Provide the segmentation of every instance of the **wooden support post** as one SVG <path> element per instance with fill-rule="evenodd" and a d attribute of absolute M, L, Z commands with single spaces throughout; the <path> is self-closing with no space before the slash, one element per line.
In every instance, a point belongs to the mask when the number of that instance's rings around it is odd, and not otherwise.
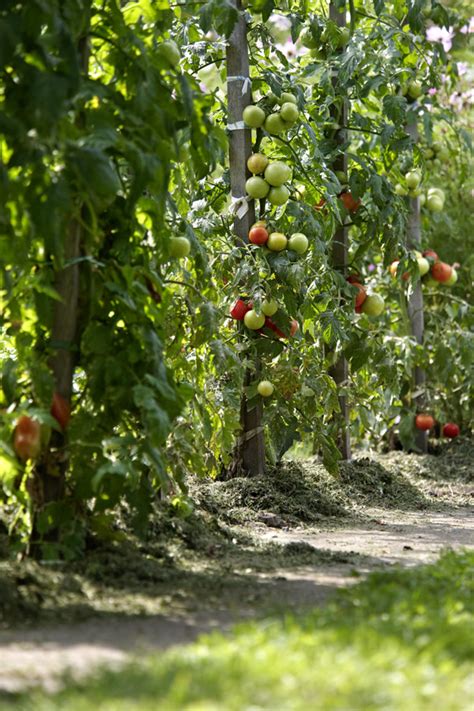
<path fill-rule="evenodd" d="M 247 38 L 247 26 L 244 14 L 242 12 L 228 41 L 227 53 L 228 122 L 232 128 L 229 132 L 229 152 L 231 193 L 233 198 L 240 198 L 246 195 L 245 184 L 250 174 L 247 168 L 247 161 L 252 151 L 251 129 L 234 127 L 242 121 L 242 111 L 251 101 L 251 89 L 250 82 L 245 80 L 249 75 L 249 62 Z M 262 423 L 263 412 L 261 402 L 250 410 L 244 394 L 241 405 L 241 436 L 236 451 L 232 474 L 239 475 L 256 476 L 265 473 L 265 447 Z M 236 215 L 234 223 L 234 232 L 239 242 L 247 242 L 249 229 L 255 221 L 255 208 L 252 200 L 248 205 L 248 211 L 240 217 Z M 253 371 L 248 370 L 245 377 L 245 385 L 249 384 L 259 372 L 259 363 L 257 362 Z M 236 5 L 240 12 L 242 9 L 241 0 L 237 0 Z"/>
<path fill-rule="evenodd" d="M 55 391 L 70 405 L 73 388 L 73 377 L 77 359 L 80 277 L 79 259 L 81 252 L 84 229 L 79 218 L 72 215 L 68 228 L 64 236 L 63 265 L 55 274 L 55 288 L 60 298 L 54 302 L 53 321 L 51 333 L 51 352 L 49 363 L 53 376 Z M 40 541 L 58 542 L 58 528 L 53 528 L 44 536 L 37 530 L 38 513 L 48 504 L 64 499 L 66 488 L 66 475 L 69 464 L 69 451 L 67 445 L 67 432 L 52 431 L 48 449 L 33 471 L 33 476 L 29 483 L 33 504 L 33 525 L 29 551 L 35 558 L 42 555 Z M 88 35 L 84 35 L 79 41 L 78 52 L 84 77 L 88 74 L 90 50 Z M 82 128 L 83 114 L 77 117 L 76 124 Z"/>
<path fill-rule="evenodd" d="M 351 449 L 349 425 L 349 408 L 347 395 L 339 394 L 340 411 L 337 443 L 342 459 L 351 460 Z M 345 275 L 347 271 L 349 230 L 347 226 L 343 224 L 336 232 L 333 238 L 332 249 L 332 265 Z M 347 385 L 349 372 L 347 359 L 341 356 L 330 371 L 338 389 Z M 343 106 L 335 105 L 332 118 L 338 123 L 346 126 L 348 121 L 349 108 L 347 99 L 341 99 Z M 335 3 L 330 2 L 330 18 L 340 27 L 344 27 L 346 23 L 346 12 L 338 9 Z M 333 170 L 347 172 L 348 163 L 346 154 L 342 153 L 334 163 Z M 347 130 L 341 129 L 337 132 L 336 139 L 339 144 L 344 144 L 347 137 Z M 333 77 L 333 82 L 335 85 L 337 77 Z"/>
<path fill-rule="evenodd" d="M 408 300 L 407 307 L 412 333 L 418 344 L 423 345 L 424 320 L 422 287 L 420 279 L 418 280 Z M 410 210 L 407 231 L 407 246 L 411 249 L 419 249 L 421 244 L 420 205 L 419 197 L 410 198 Z M 426 376 L 424 370 L 417 366 L 413 375 L 413 388 L 417 394 L 414 399 L 417 411 L 423 411 L 425 399 L 424 395 Z M 415 441 L 418 448 L 423 453 L 427 453 L 428 437 L 428 432 L 416 430 Z M 416 144 L 419 138 L 416 117 L 407 126 L 407 131 Z"/>

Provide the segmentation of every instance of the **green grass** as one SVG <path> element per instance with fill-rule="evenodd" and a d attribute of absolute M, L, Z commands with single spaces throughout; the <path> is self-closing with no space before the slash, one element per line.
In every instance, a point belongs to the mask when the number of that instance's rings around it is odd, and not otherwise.
<path fill-rule="evenodd" d="M 446 553 L 435 564 L 419 568 L 371 574 L 367 580 L 344 592 L 328 607 L 305 616 L 253 622 L 237 627 L 231 636 L 216 634 L 203 637 L 195 644 L 136 662 L 119 673 L 105 672 L 81 685 L 70 685 L 57 695 L 36 694 L 18 698 L 4 708 L 26 711 L 210 711 L 305 710 L 383 711 L 468 710 L 473 698 L 472 659 L 474 655 L 473 578 L 474 552 Z"/>

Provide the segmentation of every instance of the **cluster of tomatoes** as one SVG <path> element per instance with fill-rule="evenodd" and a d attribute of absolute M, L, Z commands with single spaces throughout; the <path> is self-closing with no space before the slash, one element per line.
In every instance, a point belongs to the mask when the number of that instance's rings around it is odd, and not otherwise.
<path fill-rule="evenodd" d="M 290 189 L 284 184 L 291 179 L 292 169 L 282 161 L 270 161 L 268 157 L 261 153 L 254 153 L 247 159 L 247 168 L 252 175 L 246 182 L 247 199 L 266 200 L 273 206 L 283 206 L 290 198 Z M 299 117 L 296 97 L 288 92 L 283 92 L 279 98 L 273 95 L 267 97 L 256 105 L 249 105 L 244 109 L 242 117 L 247 127 L 254 129 L 263 129 L 271 135 L 278 135 L 295 124 Z M 266 337 L 284 339 L 294 336 L 300 327 L 296 319 L 291 319 L 283 326 L 280 318 L 278 326 L 272 318 L 280 307 L 273 298 L 265 298 L 256 309 L 253 302 L 239 297 L 230 309 L 230 315 L 233 319 L 243 322 L 248 329 Z M 267 249 L 271 252 L 281 252 L 287 248 L 300 256 L 307 251 L 309 244 L 308 238 L 303 233 L 295 232 L 288 237 L 281 232 L 269 230 L 265 220 L 260 220 L 250 227 L 248 235 L 249 243 Z M 257 392 L 263 397 L 268 397 L 273 394 L 274 386 L 269 380 L 263 380 L 258 383 Z"/>
<path fill-rule="evenodd" d="M 22 415 L 18 420 L 15 427 L 13 437 L 13 445 L 15 452 L 20 460 L 24 461 L 37 459 L 41 451 L 42 445 L 49 438 L 50 432 L 49 428 L 44 427 L 35 419 L 27 415 Z M 70 419 L 70 403 L 61 395 L 56 391 L 53 396 L 50 414 L 55 418 L 63 432 L 67 429 Z"/>
<path fill-rule="evenodd" d="M 358 211 L 362 204 L 360 199 L 356 199 L 349 190 L 346 189 L 339 193 L 338 198 L 341 202 L 344 207 L 349 213 L 354 214 Z M 326 201 L 323 197 L 319 202 L 314 205 L 315 210 L 323 210 L 326 205 Z"/>
<path fill-rule="evenodd" d="M 383 312 L 385 308 L 385 302 L 382 296 L 378 294 L 368 294 L 360 276 L 356 275 L 349 275 L 346 280 L 357 290 L 355 298 L 355 309 L 356 313 L 364 313 L 370 316 L 380 316 Z"/>
<path fill-rule="evenodd" d="M 415 416 L 415 426 L 418 430 L 425 431 L 429 431 L 435 427 L 436 422 L 432 415 L 420 413 Z M 451 439 L 458 437 L 460 433 L 460 429 L 458 425 L 454 423 L 446 423 L 442 429 L 442 436 Z"/>
<path fill-rule="evenodd" d="M 440 260 L 437 253 L 431 249 L 427 249 L 422 253 L 418 251 L 414 252 L 418 265 L 419 274 L 423 279 L 423 283 L 430 285 L 435 285 L 439 283 L 451 286 L 457 282 L 458 276 L 455 265 L 450 265 Z M 397 276 L 399 264 L 398 259 L 390 265 L 389 270 L 393 277 Z M 402 279 L 406 281 L 410 276 L 408 272 L 402 273 Z"/>
<path fill-rule="evenodd" d="M 255 199 L 267 199 L 269 203 L 275 206 L 282 206 L 287 202 L 290 196 L 290 190 L 285 184 L 292 177 L 292 170 L 287 164 L 282 161 L 276 161 L 270 162 L 267 156 L 261 153 L 254 153 L 249 158 L 247 162 L 247 166 L 252 175 L 246 182 L 246 191 L 250 198 Z"/>
<path fill-rule="evenodd" d="M 230 311 L 230 316 L 237 321 L 242 321 L 247 328 L 264 336 L 280 339 L 285 339 L 289 337 L 293 337 L 299 329 L 299 325 L 296 319 L 291 319 L 284 332 L 275 323 L 271 317 L 278 311 L 278 305 L 276 301 L 272 299 L 266 299 L 260 304 L 260 313 L 254 308 L 252 301 L 248 302 L 241 298 L 235 301 Z M 257 392 L 263 397 L 270 397 L 274 391 L 274 387 L 271 381 L 263 380 L 258 383 Z"/>
<path fill-rule="evenodd" d="M 299 329 L 299 325 L 296 319 L 290 319 L 286 334 L 275 324 L 271 317 L 278 311 L 278 303 L 274 299 L 265 300 L 261 303 L 260 312 L 253 308 L 253 301 L 247 302 L 243 299 L 239 297 L 233 305 L 230 311 L 230 315 L 234 320 L 243 321 L 246 327 L 263 335 L 271 335 L 279 339 L 285 339 L 289 337 L 293 337 Z"/>
<path fill-rule="evenodd" d="M 458 274 L 456 268 L 460 265 L 450 265 L 440 260 L 436 252 L 430 249 L 423 252 L 423 256 L 430 262 L 430 269 L 426 274 L 423 281 L 428 285 L 433 285 L 440 283 L 448 286 L 452 286 L 458 281 Z"/>
<path fill-rule="evenodd" d="M 297 105 L 297 100 L 295 96 L 288 92 L 283 92 L 279 98 L 272 94 L 264 99 L 257 105 L 251 104 L 244 109 L 242 118 L 247 127 L 255 129 L 262 128 L 272 135 L 277 135 L 283 133 L 294 125 L 297 121 L 299 117 L 299 111 Z"/>

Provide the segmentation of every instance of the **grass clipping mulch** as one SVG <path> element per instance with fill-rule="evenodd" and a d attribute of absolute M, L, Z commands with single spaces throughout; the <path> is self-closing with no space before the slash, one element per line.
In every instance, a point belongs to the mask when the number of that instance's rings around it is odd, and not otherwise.
<path fill-rule="evenodd" d="M 226 481 L 195 481 L 190 483 L 191 493 L 198 505 L 222 520 L 235 524 L 261 520 L 262 513 L 271 513 L 281 518 L 289 525 L 317 523 L 326 518 L 340 518 L 356 514 L 361 506 L 367 506 L 407 510 L 420 510 L 460 501 L 449 501 L 449 493 L 443 497 L 429 495 L 433 482 L 466 484 L 473 481 L 474 446 L 472 441 L 456 440 L 442 448 L 438 456 L 409 454 L 394 452 L 384 455 L 372 453 L 368 456 L 358 455 L 352 461 L 341 463 L 339 477 L 331 476 L 317 460 L 283 462 L 263 476 L 247 478 L 240 477 Z M 469 492 L 461 503 L 469 503 Z"/>
<path fill-rule="evenodd" d="M 258 522 L 280 527 L 320 524 L 327 520 L 333 526 L 351 517 L 364 516 L 364 506 L 410 510 L 417 510 L 459 503 L 456 492 L 466 491 L 464 503 L 469 502 L 469 484 L 473 479 L 474 448 L 472 442 L 457 440 L 444 447 L 438 456 L 407 455 L 399 452 L 382 455 L 362 456 L 341 465 L 339 478 L 333 477 L 315 460 L 285 462 L 262 477 L 238 478 L 224 482 L 194 479 L 189 482 L 190 494 L 195 503 L 195 511 L 183 519 L 165 501 L 157 502 L 146 539 L 139 539 L 133 535 L 123 511 L 118 513 L 108 541 L 92 534 L 82 558 L 72 562 L 53 561 L 49 566 L 32 561 L 16 562 L 8 559 L 6 546 L 0 546 L 0 628 L 31 622 L 82 619 L 93 614 L 157 614 L 176 604 L 197 604 L 206 599 L 216 606 L 235 596 L 236 589 L 243 596 L 256 587 L 257 581 L 240 573 L 248 569 L 263 571 L 285 567 L 343 561 L 341 555 L 314 549 L 303 543 L 261 545 L 252 538 L 251 529 L 241 528 L 239 524 Z M 443 495 L 429 493 L 436 487 Z"/>

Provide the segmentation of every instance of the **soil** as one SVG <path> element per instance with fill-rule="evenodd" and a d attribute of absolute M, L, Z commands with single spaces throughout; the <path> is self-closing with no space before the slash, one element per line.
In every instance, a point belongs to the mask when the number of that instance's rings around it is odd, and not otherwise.
<path fill-rule="evenodd" d="M 317 461 L 288 461 L 264 477 L 216 482 L 193 481 L 188 483 L 198 507 L 188 519 L 177 518 L 162 504 L 156 508 L 148 540 L 138 540 L 122 524 L 108 541 L 92 540 L 85 558 L 71 564 L 0 561 L 0 697 L 39 683 L 52 691 L 60 685 L 65 671 L 77 678 L 92 672 L 101 664 L 120 665 L 132 655 L 189 642 L 205 631 L 229 628 L 235 621 L 252 617 L 306 609 L 323 603 L 340 588 L 351 584 L 373 570 L 395 565 L 412 566 L 434 560 L 442 549 L 473 546 L 474 443 L 457 439 L 434 455 L 418 456 L 399 453 L 362 455 L 342 466 L 339 478 L 331 477 Z"/>

